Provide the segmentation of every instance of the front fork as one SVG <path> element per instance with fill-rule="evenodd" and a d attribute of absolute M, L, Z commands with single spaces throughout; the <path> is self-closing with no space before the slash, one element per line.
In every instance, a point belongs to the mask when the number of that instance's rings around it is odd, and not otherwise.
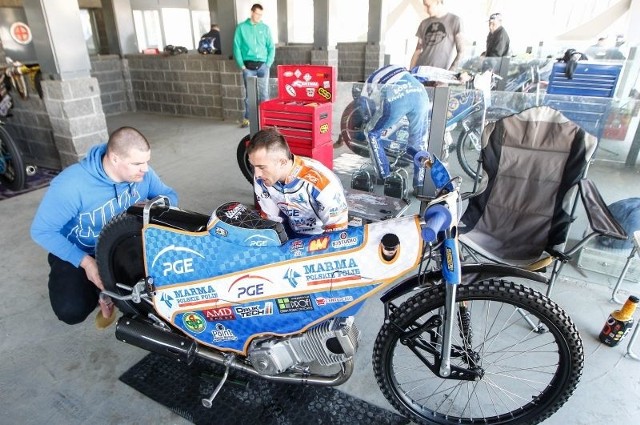
<path fill-rule="evenodd" d="M 445 238 L 441 246 L 442 272 L 445 283 L 445 316 L 441 352 L 441 361 L 439 373 L 443 377 L 448 377 L 451 373 L 451 359 L 453 330 L 456 322 L 456 299 L 457 285 L 461 283 L 461 270 L 460 265 L 458 241 L 456 233 L 458 228 L 454 227 L 445 231 Z"/>

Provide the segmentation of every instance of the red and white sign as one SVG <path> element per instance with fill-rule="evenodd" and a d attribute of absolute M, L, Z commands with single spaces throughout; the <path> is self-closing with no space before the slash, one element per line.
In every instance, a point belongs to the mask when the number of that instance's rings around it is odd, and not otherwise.
<path fill-rule="evenodd" d="M 21 22 L 16 22 L 11 25 L 10 30 L 10 34 L 13 40 L 18 43 L 24 45 L 29 44 L 32 40 L 32 34 L 30 28 L 25 23 Z"/>

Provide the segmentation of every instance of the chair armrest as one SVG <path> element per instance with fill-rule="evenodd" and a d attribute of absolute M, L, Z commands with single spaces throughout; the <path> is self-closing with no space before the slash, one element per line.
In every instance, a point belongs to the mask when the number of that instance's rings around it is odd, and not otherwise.
<path fill-rule="evenodd" d="M 628 237 L 625 231 L 619 223 L 611 213 L 601 196 L 594 183 L 590 179 L 580 179 L 579 186 L 581 197 L 590 225 L 593 230 L 601 235 L 625 241 Z"/>

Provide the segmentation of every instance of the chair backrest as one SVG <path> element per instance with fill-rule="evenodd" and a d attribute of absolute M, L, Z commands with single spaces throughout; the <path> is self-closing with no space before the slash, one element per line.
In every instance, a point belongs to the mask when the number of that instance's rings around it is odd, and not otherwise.
<path fill-rule="evenodd" d="M 576 65 L 571 78 L 566 75 L 567 63 L 561 62 L 554 63 L 549 79 L 544 104 L 560 111 L 567 117 L 580 126 L 586 131 L 598 137 L 602 135 L 611 104 L 611 99 L 614 95 L 622 68 L 622 64 L 605 64 L 584 62 L 580 61 Z"/>
<path fill-rule="evenodd" d="M 490 124 L 484 129 L 482 157 L 484 176 L 483 180 L 484 192 L 470 199 L 462 220 L 461 232 L 476 245 L 500 258 L 512 261 L 535 261 L 546 249 L 562 246 L 567 240 L 572 207 L 576 197 L 577 184 L 584 174 L 597 144 L 596 139 L 556 110 L 546 106 L 541 106 L 528 109 Z"/>

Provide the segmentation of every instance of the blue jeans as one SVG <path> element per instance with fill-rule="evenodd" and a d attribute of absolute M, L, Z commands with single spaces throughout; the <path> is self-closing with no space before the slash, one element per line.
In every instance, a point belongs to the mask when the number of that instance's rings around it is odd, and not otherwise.
<path fill-rule="evenodd" d="M 257 81 L 258 87 L 258 104 L 263 101 L 269 99 L 268 85 L 270 69 L 264 62 L 261 67 L 256 70 L 243 69 L 243 79 L 245 90 L 245 107 L 244 118 L 248 119 L 249 106 L 248 101 L 247 78 L 248 77 L 254 76 L 258 77 Z"/>
<path fill-rule="evenodd" d="M 383 89 L 382 96 L 382 103 L 368 124 L 365 133 L 367 137 L 372 157 L 376 171 L 381 178 L 387 178 L 391 173 L 389 161 L 380 140 L 383 131 L 398 122 L 405 115 L 409 123 L 409 131 L 407 147 L 407 153 L 412 157 L 419 151 L 428 149 L 428 141 L 423 139 L 428 129 L 429 120 L 430 102 L 425 87 L 409 85 L 403 91 L 399 91 L 397 86 Z M 424 167 L 414 167 L 413 186 L 421 186 L 424 174 Z"/>

